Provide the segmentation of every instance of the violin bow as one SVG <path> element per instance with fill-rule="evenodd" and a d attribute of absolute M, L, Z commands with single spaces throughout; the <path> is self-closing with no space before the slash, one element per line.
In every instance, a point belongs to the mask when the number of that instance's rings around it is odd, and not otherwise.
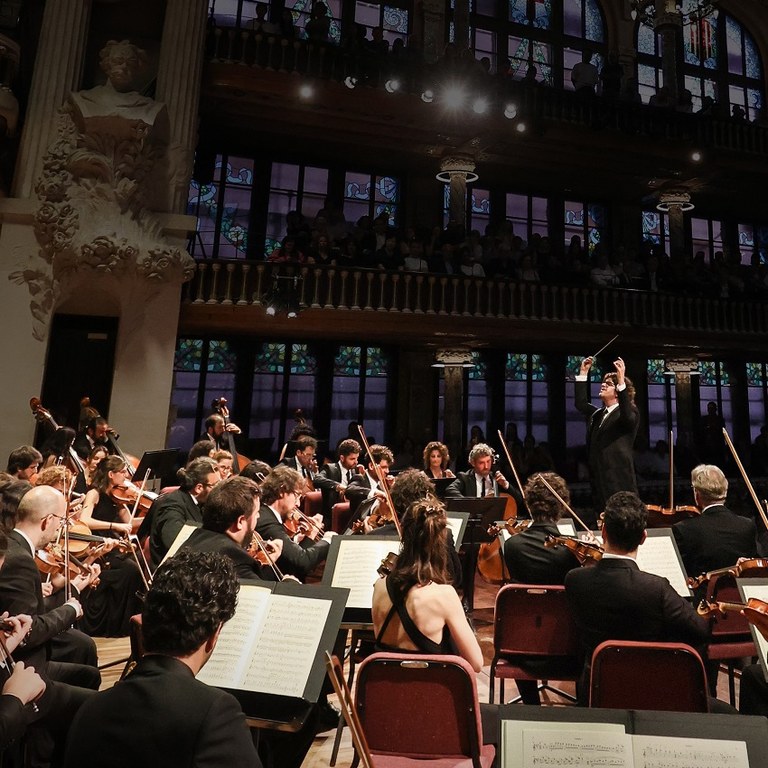
<path fill-rule="evenodd" d="M 251 541 L 255 541 L 258 547 L 267 559 L 267 561 L 278 581 L 282 581 L 284 577 L 283 573 L 272 559 L 266 549 L 265 542 L 255 530 Z"/>
<path fill-rule="evenodd" d="M 760 502 L 744 468 L 739 458 L 735 448 L 725 427 L 722 430 L 725 441 L 735 461 L 745 483 L 749 491 L 753 501 L 756 506 L 764 524 L 768 530 L 768 518 L 763 507 Z"/>
<path fill-rule="evenodd" d="M 594 541 L 594 536 L 592 532 L 581 519 L 552 486 L 539 472 L 534 477 L 541 481 L 544 485 L 569 513 L 585 530 Z"/>
<path fill-rule="evenodd" d="M 399 537 L 402 543 L 402 528 L 389 491 L 389 487 L 378 463 L 374 462 L 370 447 L 362 424 L 358 424 L 358 430 L 367 455 L 369 459 L 369 463 L 373 464 L 374 469 L 378 482 L 386 497 L 393 516 L 393 520 Z"/>
<path fill-rule="evenodd" d="M 525 501 L 525 493 L 521 481 L 511 457 L 511 455 L 507 446 L 501 430 L 497 430 L 497 431 L 500 442 L 508 462 L 511 468 L 522 497 L 523 501 Z"/>

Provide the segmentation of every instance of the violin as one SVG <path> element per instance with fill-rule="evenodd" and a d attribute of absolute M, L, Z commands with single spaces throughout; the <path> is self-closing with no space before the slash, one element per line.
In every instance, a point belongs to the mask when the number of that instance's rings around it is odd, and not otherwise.
<path fill-rule="evenodd" d="M 495 523 L 491 524 L 488 528 L 487 533 L 488 537 L 498 537 L 502 530 L 506 530 L 511 537 L 527 530 L 534 521 L 528 518 L 510 518 L 504 521 L 499 521 L 503 524 Z"/>
<path fill-rule="evenodd" d="M 35 563 L 42 574 L 50 575 L 63 574 L 68 581 L 80 575 L 87 575 L 91 572 L 86 565 L 70 554 L 68 559 L 65 555 L 62 546 L 49 543 L 46 548 L 37 550 L 35 554 Z M 99 582 L 98 577 L 91 582 L 91 586 L 97 586 Z"/>
<path fill-rule="evenodd" d="M 252 535 L 252 539 L 247 549 L 248 554 L 260 563 L 271 568 L 278 581 L 283 581 L 284 575 L 270 556 L 266 547 L 266 543 L 259 533 L 254 531 Z"/>
<path fill-rule="evenodd" d="M 582 566 L 587 565 L 593 565 L 602 558 L 604 551 L 602 547 L 595 543 L 591 542 L 582 541 L 573 537 L 563 536 L 557 536 L 549 534 L 544 543 L 544 547 L 550 548 L 562 545 L 572 552 Z"/>
<path fill-rule="evenodd" d="M 318 523 L 312 518 L 303 513 L 298 507 L 293 511 L 298 520 L 298 525 L 299 531 L 303 534 L 305 538 L 315 541 L 323 536 L 325 532 L 324 526 Z"/>
<path fill-rule="evenodd" d="M 90 556 L 100 557 L 115 548 L 125 552 L 130 549 L 130 544 L 126 541 L 92 534 L 88 525 L 80 521 L 70 523 L 68 534 L 70 553 L 76 555 L 86 553 Z M 94 543 L 99 546 L 93 548 Z M 105 551 L 99 552 L 102 547 Z"/>
<path fill-rule="evenodd" d="M 733 603 L 720 601 L 710 602 L 703 600 L 697 609 L 699 616 L 709 617 L 718 612 L 722 614 L 729 612 L 739 612 L 760 631 L 763 636 L 768 640 L 768 602 L 755 598 L 751 598 L 745 603 Z"/>
<path fill-rule="evenodd" d="M 735 578 L 744 576 L 755 577 L 768 576 L 768 559 L 758 558 L 746 559 L 734 565 L 704 573 L 696 577 L 689 577 L 686 583 L 692 590 L 707 582 L 712 578 L 723 575 L 729 575 Z"/>
<path fill-rule="evenodd" d="M 112 488 L 109 492 L 110 497 L 116 504 L 130 507 L 134 507 L 138 499 L 137 511 L 141 510 L 142 514 L 146 514 L 154 501 L 158 498 L 158 494 L 153 492 L 143 490 L 135 485 L 129 483 L 125 485 Z"/>
<path fill-rule="evenodd" d="M 371 531 L 376 530 L 393 521 L 395 517 L 394 512 L 386 500 L 374 499 L 377 503 L 372 505 L 372 511 L 366 516 L 364 516 L 352 523 L 351 529 L 353 534 L 365 534 L 366 530 Z"/>

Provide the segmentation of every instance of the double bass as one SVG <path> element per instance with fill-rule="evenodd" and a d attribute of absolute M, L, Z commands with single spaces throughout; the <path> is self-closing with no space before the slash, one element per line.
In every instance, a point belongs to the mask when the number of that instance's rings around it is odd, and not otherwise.
<path fill-rule="evenodd" d="M 225 429 L 224 433 L 227 441 L 227 449 L 233 458 L 233 463 L 232 474 L 235 475 L 252 461 L 238 452 L 235 443 L 233 432 L 226 428 L 230 423 L 230 412 L 228 408 L 226 397 L 220 396 L 212 401 L 212 409 L 223 418 Z"/>
<path fill-rule="evenodd" d="M 53 418 L 51 414 L 42 404 L 39 398 L 33 396 L 30 400 L 30 407 L 35 418 L 40 422 L 46 421 L 56 432 L 60 427 Z M 71 471 L 75 474 L 80 473 L 84 476 L 85 470 L 81 460 L 71 443 L 67 451 L 67 462 Z"/>

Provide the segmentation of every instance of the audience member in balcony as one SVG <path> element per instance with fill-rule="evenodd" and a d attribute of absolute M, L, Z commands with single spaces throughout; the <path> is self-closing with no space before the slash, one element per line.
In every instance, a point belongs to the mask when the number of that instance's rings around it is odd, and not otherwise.
<path fill-rule="evenodd" d="M 657 292 L 662 290 L 666 290 L 666 271 L 663 267 L 659 257 L 652 253 L 647 259 L 646 264 L 646 277 L 643 289 L 653 292 Z"/>
<path fill-rule="evenodd" d="M 751 468 L 752 474 L 762 477 L 768 475 L 768 425 L 763 425 L 760 430 L 751 447 Z"/>
<path fill-rule="evenodd" d="M 571 80 L 576 94 L 589 96 L 595 94 L 595 88 L 598 82 L 599 76 L 597 68 L 591 61 L 591 51 L 584 51 L 582 55 L 582 61 L 575 64 L 572 69 L 571 74 Z"/>
<path fill-rule="evenodd" d="M 303 264 L 306 260 L 304 254 L 296 248 L 296 240 L 290 236 L 286 236 L 282 241 L 280 247 L 276 248 L 270 255 L 267 260 L 273 263 L 284 263 Z"/>
<path fill-rule="evenodd" d="M 347 237 L 339 243 L 339 247 L 336 256 L 336 262 L 338 267 L 342 269 L 347 269 L 360 266 L 360 262 L 358 256 L 358 248 L 357 244 L 353 238 Z"/>
<path fill-rule="evenodd" d="M 330 28 L 331 20 L 328 6 L 324 2 L 320 1 L 313 5 L 310 16 L 305 28 L 307 39 L 312 42 L 321 43 L 329 42 L 330 38 Z"/>
<path fill-rule="evenodd" d="M 316 244 L 310 247 L 307 258 L 307 263 L 319 266 L 334 266 L 337 264 L 335 251 L 330 247 L 328 235 L 322 234 L 318 236 Z"/>
<path fill-rule="evenodd" d="M 594 255 L 594 265 L 590 271 L 590 282 L 594 285 L 606 287 L 619 285 L 619 280 L 613 268 L 610 264 L 606 254 L 596 248 L 596 252 Z"/>
<path fill-rule="evenodd" d="M 459 257 L 460 263 L 459 270 L 462 275 L 473 277 L 485 277 L 485 271 L 482 265 L 473 255 L 468 246 L 462 246 L 459 251 Z"/>
<path fill-rule="evenodd" d="M 523 85 L 528 86 L 535 86 L 539 84 L 537 77 L 537 70 L 535 64 L 529 64 L 527 68 L 524 76 L 521 81 Z"/>
<path fill-rule="evenodd" d="M 575 259 L 579 259 L 583 260 L 585 256 L 585 252 L 582 246 L 581 236 L 577 235 L 573 235 L 570 239 L 568 247 L 565 256 L 565 260 L 567 264 L 572 263 Z"/>
<path fill-rule="evenodd" d="M 711 400 L 707 405 L 707 412 L 701 418 L 701 435 L 700 454 L 703 462 L 721 467 L 724 465 L 726 456 L 726 445 L 723 432 L 726 422 L 718 410 L 718 404 Z"/>
<path fill-rule="evenodd" d="M 430 262 L 430 272 L 452 275 L 458 272 L 455 262 L 454 246 L 448 242 L 443 242 L 439 247 L 435 257 Z"/>
<path fill-rule="evenodd" d="M 279 22 L 280 34 L 285 38 L 290 39 L 294 39 L 297 37 L 294 22 L 293 12 L 288 8 L 284 8 L 281 15 L 280 24 Z"/>
<path fill-rule="evenodd" d="M 286 236 L 293 237 L 299 250 L 304 251 L 309 243 L 311 235 L 310 227 L 304 216 L 296 210 L 291 210 L 286 215 Z"/>
<path fill-rule="evenodd" d="M 683 88 L 680 93 L 678 98 L 678 102 L 675 107 L 676 111 L 689 114 L 693 112 L 693 94 L 689 89 Z"/>
<path fill-rule="evenodd" d="M 746 113 L 743 107 L 737 104 L 733 104 L 731 111 L 731 116 L 734 121 L 742 122 L 746 122 Z"/>
<path fill-rule="evenodd" d="M 399 248 L 397 235 L 393 231 L 389 231 L 386 236 L 384 246 L 376 252 L 374 260 L 374 265 L 383 270 L 390 271 L 397 270 L 403 266 L 403 260 Z"/>
<path fill-rule="evenodd" d="M 521 282 L 533 282 L 537 283 L 541 281 L 539 273 L 530 254 L 524 254 L 521 259 L 516 274 L 517 280 Z"/>
<path fill-rule="evenodd" d="M 408 255 L 404 257 L 404 261 L 403 270 L 411 272 L 429 272 L 428 264 L 424 257 L 424 244 L 420 239 L 416 238 L 412 240 L 408 246 Z"/>
<path fill-rule="evenodd" d="M 248 23 L 247 28 L 253 29 L 256 34 L 261 34 L 267 36 L 280 34 L 280 27 L 268 21 L 267 17 L 269 10 L 269 4 L 265 2 L 257 2 L 255 8 L 255 17 Z"/>
<path fill-rule="evenodd" d="M 668 86 L 661 86 L 650 98 L 648 104 L 652 107 L 671 109 L 675 107 L 676 105 Z"/>
<path fill-rule="evenodd" d="M 642 104 L 642 98 L 639 92 L 636 78 L 632 77 L 628 77 L 625 81 L 621 93 L 621 100 L 628 103 L 637 104 Z"/>
<path fill-rule="evenodd" d="M 623 68 L 619 60 L 618 52 L 612 49 L 608 54 L 607 58 L 600 71 L 601 95 L 605 98 L 613 100 L 618 99 L 621 91 L 623 72 Z"/>

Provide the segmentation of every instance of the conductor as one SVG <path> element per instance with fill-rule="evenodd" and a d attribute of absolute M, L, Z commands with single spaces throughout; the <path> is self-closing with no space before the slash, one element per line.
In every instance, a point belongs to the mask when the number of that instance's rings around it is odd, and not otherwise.
<path fill-rule="evenodd" d="M 606 373 L 601 384 L 599 394 L 603 407 L 597 407 L 588 401 L 588 376 L 594 358 L 588 357 L 582 361 L 575 385 L 575 406 L 587 419 L 587 446 L 590 477 L 595 516 L 604 510 L 606 500 L 618 491 L 637 492 L 633 455 L 633 446 L 639 424 L 639 412 L 634 403 L 635 390 L 631 380 L 625 376 L 625 362 L 619 357 L 614 362 L 615 372 Z"/>

